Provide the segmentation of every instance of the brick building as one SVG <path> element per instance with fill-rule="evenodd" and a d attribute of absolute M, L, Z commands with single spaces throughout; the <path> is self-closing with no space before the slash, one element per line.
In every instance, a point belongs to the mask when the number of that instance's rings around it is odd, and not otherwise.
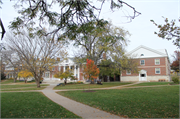
<path fill-rule="evenodd" d="M 135 59 L 139 65 L 138 67 L 139 71 L 138 73 L 133 73 L 133 71 L 123 71 L 121 77 L 121 81 L 151 81 L 149 82 L 158 81 L 170 81 L 170 64 L 167 52 L 165 49 L 157 50 L 152 49 L 144 46 L 140 46 L 128 53 L 128 55 L 129 55 Z"/>

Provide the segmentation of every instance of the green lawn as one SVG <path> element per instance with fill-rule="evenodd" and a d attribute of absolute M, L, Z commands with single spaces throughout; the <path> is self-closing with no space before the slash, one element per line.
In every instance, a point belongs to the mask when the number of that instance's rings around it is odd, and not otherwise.
<path fill-rule="evenodd" d="M 125 89 L 117 90 L 119 89 L 103 90 L 96 90 L 96 92 L 91 92 L 73 91 L 57 92 L 60 94 L 82 103 L 101 109 L 114 114 L 131 118 L 178 118 L 179 116 L 179 86 L 174 86 L 153 87 L 145 88 L 141 88 Z"/>
<path fill-rule="evenodd" d="M 76 115 L 55 103 L 50 100 L 41 93 L 37 92 L 18 92 L 14 93 L 10 92 L 8 93 L 1 93 L 1 118 L 81 118 Z"/>
<path fill-rule="evenodd" d="M 1 80 L 1 84 L 15 83 L 14 82 L 14 80 L 12 79 L 7 79 L 5 80 Z M 21 82 L 17 80 L 16 82 Z"/>
<path fill-rule="evenodd" d="M 38 86 L 35 84 L 22 84 L 20 85 L 1 85 L 1 89 L 5 89 L 14 88 L 19 88 L 30 87 L 34 87 L 34 88 Z M 48 86 L 50 84 L 42 84 L 39 86 Z"/>
<path fill-rule="evenodd" d="M 17 88 L 9 89 L 1 89 L 1 91 L 25 91 L 38 90 L 42 90 L 46 88 L 47 87 L 43 87 L 37 88 L 38 87 L 34 88 L 28 88 L 16 89 Z"/>
<path fill-rule="evenodd" d="M 1 82 L 1 84 L 5 84 L 14 83 L 14 79 L 4 79 L 6 80 L 1 80 L 0 84 Z M 24 81 L 22 81 L 16 80 L 16 83 L 24 83 Z M 27 83 L 35 83 L 34 79 L 33 81 L 27 81 Z"/>
<path fill-rule="evenodd" d="M 141 83 L 133 85 L 128 86 L 128 87 L 135 86 L 149 86 L 162 85 L 167 85 L 171 83 L 172 82 L 143 82 L 145 83 Z"/>
<path fill-rule="evenodd" d="M 19 91 L 34 90 L 41 90 L 45 88 L 46 88 L 46 86 L 50 85 L 48 84 L 41 84 L 41 87 L 39 88 L 38 89 L 36 84 L 19 84 L 21 85 L 15 84 L 17 85 L 1 85 L 0 87 L 1 91 Z"/>
<path fill-rule="evenodd" d="M 55 90 L 62 89 L 88 89 L 91 88 L 89 89 L 96 88 L 103 88 L 108 87 L 119 86 L 128 84 L 132 84 L 128 82 L 129 83 L 123 82 L 103 82 L 103 85 L 93 84 L 68 84 L 64 86 L 57 86 L 54 88 Z"/>

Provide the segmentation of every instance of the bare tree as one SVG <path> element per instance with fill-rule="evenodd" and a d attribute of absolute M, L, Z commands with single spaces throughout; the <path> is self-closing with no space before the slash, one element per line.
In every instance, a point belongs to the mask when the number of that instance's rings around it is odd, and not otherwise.
<path fill-rule="evenodd" d="M 52 40 L 49 38 L 42 36 L 40 37 L 36 35 L 29 35 L 27 31 L 23 30 L 25 31 L 21 31 L 21 33 L 16 35 L 10 34 L 7 36 L 6 43 L 8 48 L 13 51 L 17 53 L 19 58 L 22 61 L 22 65 L 23 69 L 26 69 L 32 73 L 35 79 L 38 88 L 39 86 L 40 88 L 40 81 L 45 70 L 47 70 L 56 62 L 55 58 L 59 55 L 60 55 L 59 57 L 63 58 L 63 55 L 66 53 L 62 53 L 63 51 L 63 43 L 59 41 L 53 40 Z"/>
<path fill-rule="evenodd" d="M 13 72 L 14 84 L 16 82 L 18 75 L 18 73 L 21 69 L 22 63 L 19 58 L 16 52 L 15 52 L 11 50 L 5 49 L 7 50 L 3 50 L 2 53 L 3 64 L 4 62 L 5 64 L 6 74 L 10 73 L 8 72 Z M 7 70 L 8 69 L 10 70 Z"/>

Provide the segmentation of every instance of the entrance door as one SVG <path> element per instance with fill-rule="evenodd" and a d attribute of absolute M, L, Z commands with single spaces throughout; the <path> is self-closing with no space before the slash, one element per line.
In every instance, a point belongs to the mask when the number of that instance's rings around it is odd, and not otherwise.
<path fill-rule="evenodd" d="M 140 78 L 141 76 L 141 81 L 146 81 L 146 74 L 139 74 L 141 75 Z"/>
<path fill-rule="evenodd" d="M 139 73 L 139 81 L 147 81 L 147 71 L 143 70 L 142 69 Z"/>

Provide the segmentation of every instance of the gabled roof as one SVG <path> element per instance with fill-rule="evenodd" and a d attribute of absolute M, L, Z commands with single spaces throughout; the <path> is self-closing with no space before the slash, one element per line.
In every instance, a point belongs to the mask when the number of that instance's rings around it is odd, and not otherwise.
<path fill-rule="evenodd" d="M 134 58 L 142 58 L 157 57 L 168 57 L 168 55 L 166 49 L 162 49 L 158 50 L 152 49 L 148 47 L 142 45 L 138 47 L 131 51 L 127 53 L 128 55 Z"/>

